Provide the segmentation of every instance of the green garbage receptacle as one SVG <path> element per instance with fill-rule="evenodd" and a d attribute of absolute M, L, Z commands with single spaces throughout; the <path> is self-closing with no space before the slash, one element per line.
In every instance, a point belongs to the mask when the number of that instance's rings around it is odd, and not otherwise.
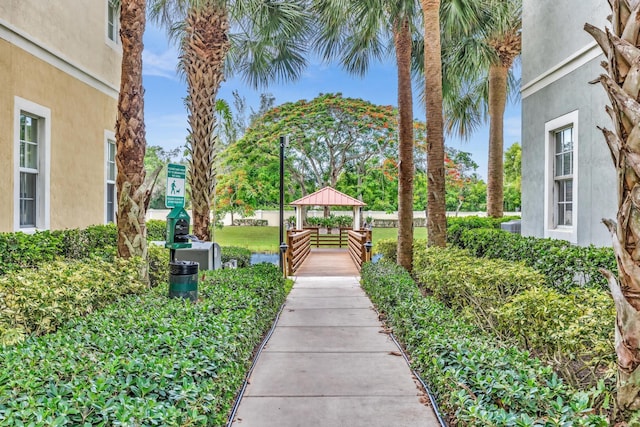
<path fill-rule="evenodd" d="M 171 261 L 169 265 L 169 297 L 173 298 L 178 297 L 187 299 L 187 298 L 194 302 L 197 300 L 197 295 L 198 275 L 199 265 L 197 262 L 189 261 Z"/>

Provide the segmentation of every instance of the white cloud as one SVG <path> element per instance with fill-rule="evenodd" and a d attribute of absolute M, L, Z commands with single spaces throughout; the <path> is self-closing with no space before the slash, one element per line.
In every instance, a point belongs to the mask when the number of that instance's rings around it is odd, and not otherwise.
<path fill-rule="evenodd" d="M 174 48 L 171 47 L 162 52 L 156 53 L 146 49 L 143 52 L 143 75 L 152 76 L 157 76 L 175 80 L 178 79 L 176 69 L 178 61 L 178 51 Z"/>

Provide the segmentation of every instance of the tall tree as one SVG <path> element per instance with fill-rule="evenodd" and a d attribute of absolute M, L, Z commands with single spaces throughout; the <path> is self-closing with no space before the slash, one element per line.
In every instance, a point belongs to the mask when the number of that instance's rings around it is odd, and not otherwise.
<path fill-rule="evenodd" d="M 145 183 L 144 161 L 146 146 L 142 76 L 143 35 L 146 21 L 146 0 L 121 0 L 120 19 L 120 34 L 122 45 L 122 60 L 121 79 L 116 122 L 116 157 L 117 173 L 116 184 L 118 197 L 117 218 L 117 227 L 118 231 L 117 242 L 118 256 L 126 258 L 138 255 L 147 260 L 147 232 L 145 222 L 146 211 L 155 178 Z M 140 276 L 148 284 L 148 265 L 145 261 Z M 155 173 L 156 178 L 160 170 Z"/>
<path fill-rule="evenodd" d="M 499 217 L 503 216 L 503 146 L 504 113 L 509 94 L 517 96 L 518 85 L 512 73 L 512 66 L 521 53 L 521 26 L 522 4 L 521 0 L 465 0 L 465 7 L 469 12 L 466 18 L 467 26 L 452 22 L 443 29 L 443 62 L 445 81 L 445 114 L 447 118 L 447 128 L 465 137 L 470 135 L 489 115 L 489 138 L 487 202 L 488 216 Z"/>
<path fill-rule="evenodd" d="M 414 0 L 397 1 L 383 0 L 368 1 L 354 0 L 345 2 L 341 0 L 315 0 L 315 10 L 320 27 L 315 45 L 326 60 L 338 59 L 346 70 L 357 75 L 365 75 L 372 59 L 379 59 L 387 52 L 394 51 L 398 74 L 397 86 L 398 100 L 399 145 L 398 166 L 398 214 L 399 220 L 397 254 L 398 263 L 411 272 L 413 261 L 413 184 L 415 172 L 413 154 L 414 143 L 413 128 L 413 105 L 411 81 L 412 35 L 417 29 L 413 22 L 418 13 L 418 3 Z"/>
<path fill-rule="evenodd" d="M 181 43 L 180 69 L 185 73 L 188 86 L 187 106 L 189 111 L 190 139 L 190 158 L 189 181 L 191 188 L 194 234 L 202 240 L 210 240 L 210 210 L 215 187 L 215 174 L 214 169 L 217 139 L 214 130 L 216 126 L 215 103 L 219 87 L 225 76 L 225 72 L 239 71 L 250 85 L 257 87 L 271 81 L 298 78 L 306 64 L 304 56 L 309 23 L 307 13 L 302 1 L 276 2 L 261 0 L 152 0 L 151 16 L 168 27 L 171 35 Z M 239 29 L 239 33 L 233 33 L 230 28 Z"/>
<path fill-rule="evenodd" d="M 440 29 L 440 0 L 421 0 L 423 13 L 424 35 L 424 60 L 425 94 L 427 129 L 427 172 L 428 182 L 427 213 L 428 245 L 446 247 L 446 211 L 443 120 L 442 69 Z"/>
<path fill-rule="evenodd" d="M 606 74 L 602 74 L 594 83 L 599 82 L 608 94 L 611 104 L 605 108 L 613 123 L 613 130 L 601 128 L 617 171 L 618 205 L 617 220 L 603 219 L 611 234 L 619 272 L 617 279 L 611 272 L 602 270 L 608 280 L 617 313 L 615 344 L 618 362 L 617 389 L 617 400 L 620 408 L 625 411 L 640 411 L 640 207 L 640 106 L 639 100 L 640 51 L 638 18 L 640 14 L 640 0 L 626 1 L 613 1 L 609 3 L 612 9 L 611 28 L 605 32 L 589 24 L 584 27 L 596 40 L 604 52 Z"/>

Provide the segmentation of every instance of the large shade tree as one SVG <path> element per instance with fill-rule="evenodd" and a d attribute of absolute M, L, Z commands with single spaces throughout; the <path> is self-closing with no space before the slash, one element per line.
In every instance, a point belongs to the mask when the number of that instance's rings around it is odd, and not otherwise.
<path fill-rule="evenodd" d="M 619 272 L 617 279 L 610 271 L 602 271 L 607 277 L 616 308 L 617 316 L 615 335 L 615 346 L 618 360 L 617 399 L 620 408 L 626 411 L 640 411 L 640 119 L 640 24 L 640 0 L 626 1 L 612 1 L 611 28 L 605 32 L 589 24 L 584 27 L 595 39 L 603 50 L 606 60 L 603 64 L 606 70 L 596 81 L 603 85 L 612 105 L 605 108 L 612 120 L 613 130 L 601 128 L 617 172 L 618 207 L 617 221 L 609 219 L 602 220 L 611 232 Z"/>
<path fill-rule="evenodd" d="M 498 217 L 503 215 L 503 155 L 504 139 L 503 134 L 505 109 L 509 95 L 517 96 L 519 85 L 513 74 L 513 65 L 521 51 L 521 25 L 522 5 L 521 0 L 460 0 L 467 11 L 467 26 L 461 26 L 457 23 L 444 21 L 443 30 L 444 109 L 447 122 L 447 129 L 467 138 L 488 116 L 489 122 L 487 212 L 489 216 Z"/>
<path fill-rule="evenodd" d="M 412 35 L 417 30 L 414 21 L 418 14 L 419 6 L 416 0 L 395 1 L 387 0 L 364 1 L 360 0 L 314 0 L 314 15 L 318 16 L 319 30 L 317 39 L 314 45 L 326 60 L 338 59 L 345 69 L 353 74 L 364 75 L 367 71 L 372 60 L 381 59 L 384 55 L 394 52 L 398 73 L 397 85 L 398 101 L 398 216 L 399 220 L 397 254 L 398 263 L 411 272 L 413 261 L 413 207 L 414 167 L 413 105 L 411 79 Z"/>
<path fill-rule="evenodd" d="M 299 77 L 306 64 L 304 56 L 309 25 L 308 15 L 302 1 L 277 2 L 262 0 L 151 0 L 151 16 L 165 25 L 174 39 L 180 43 L 180 68 L 184 73 L 188 86 L 187 106 L 189 113 L 189 143 L 190 159 L 189 178 L 193 215 L 194 235 L 203 240 L 210 240 L 210 210 L 215 187 L 216 123 L 216 95 L 226 72 L 238 71 L 254 88 L 269 82 Z"/>
<path fill-rule="evenodd" d="M 118 197 L 117 216 L 117 244 L 118 256 L 126 258 L 137 256 L 147 259 L 147 246 L 145 216 L 155 178 L 145 182 L 145 173 L 144 162 L 146 146 L 142 76 L 143 35 L 146 21 L 146 0 L 120 0 L 120 36 L 122 44 L 122 61 L 121 78 L 115 134 L 116 138 L 116 159 L 117 171 L 116 184 Z M 148 283 L 148 267 L 145 262 L 140 273 L 142 279 Z"/>

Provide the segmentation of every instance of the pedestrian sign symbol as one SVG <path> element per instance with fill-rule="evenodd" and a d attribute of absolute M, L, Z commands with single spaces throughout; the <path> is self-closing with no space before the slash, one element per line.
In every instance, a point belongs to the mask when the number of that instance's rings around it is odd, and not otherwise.
<path fill-rule="evenodd" d="M 168 209 L 176 206 L 184 207 L 185 201 L 185 188 L 186 166 L 177 164 L 169 164 L 167 172 L 167 184 L 166 189 L 165 204 Z"/>

